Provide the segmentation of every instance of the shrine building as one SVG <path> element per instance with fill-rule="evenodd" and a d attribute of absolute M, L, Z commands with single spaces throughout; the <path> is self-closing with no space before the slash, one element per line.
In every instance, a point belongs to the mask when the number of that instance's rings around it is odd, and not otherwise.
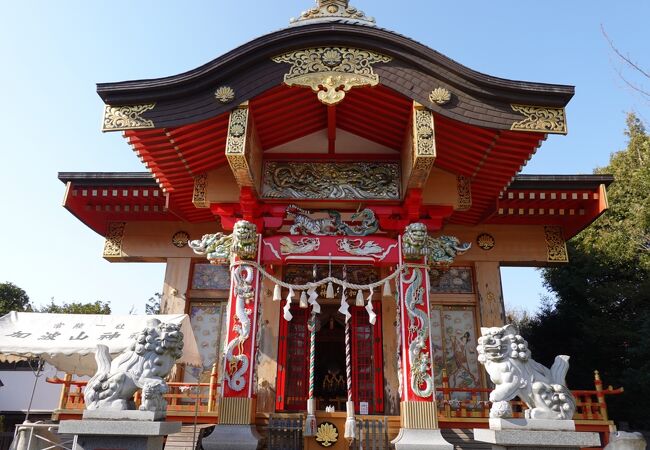
<path fill-rule="evenodd" d="M 106 240 L 102 257 L 111 262 L 166 263 L 161 309 L 164 314 L 188 313 L 203 359 L 203 369 L 176 368 L 167 419 L 218 425 L 204 448 L 230 448 L 229 439 L 272 447 L 276 418 L 299 419 L 299 439 L 303 448 L 346 448 L 351 438 L 345 424 L 354 419 L 357 446 L 372 424 L 400 448 L 421 438 L 454 440 L 454 430 L 487 427 L 489 384 L 475 352 L 480 328 L 505 325 L 500 268 L 507 266 L 544 267 L 568 262 L 566 243 L 607 209 L 606 188 L 613 178 L 606 175 L 519 175 L 549 134 L 567 134 L 566 106 L 575 92 L 571 86 L 502 79 L 474 71 L 405 36 L 378 27 L 374 20 L 342 0 L 322 0 L 283 29 L 257 38 L 189 72 L 158 79 L 98 84 L 97 91 L 104 103 L 103 132 L 120 132 L 145 166 L 139 173 L 59 173 L 59 179 L 66 185 L 64 207 Z M 577 429 L 606 432 L 613 426 L 607 418 L 603 385 L 597 377 L 595 391 L 578 391 Z M 83 397 L 73 395 L 84 384 L 67 377 L 57 418 L 77 415 Z M 199 403 L 179 388 L 194 383 L 202 387 Z"/>

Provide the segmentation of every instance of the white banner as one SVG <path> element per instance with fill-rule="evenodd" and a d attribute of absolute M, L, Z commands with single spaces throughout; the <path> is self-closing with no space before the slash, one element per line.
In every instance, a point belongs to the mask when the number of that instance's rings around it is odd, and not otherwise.
<path fill-rule="evenodd" d="M 112 356 L 119 354 L 133 343 L 136 336 L 146 327 L 149 320 L 157 319 L 164 323 L 180 324 L 184 339 L 183 355 L 178 362 L 201 367 L 201 360 L 188 316 L 183 314 L 175 315 L 94 315 L 71 314 L 29 313 L 12 312 L 0 318 L 0 360 L 10 362 L 33 357 L 41 357 L 59 370 L 80 375 L 93 375 L 96 369 L 94 354 L 98 343 L 108 346 Z"/>

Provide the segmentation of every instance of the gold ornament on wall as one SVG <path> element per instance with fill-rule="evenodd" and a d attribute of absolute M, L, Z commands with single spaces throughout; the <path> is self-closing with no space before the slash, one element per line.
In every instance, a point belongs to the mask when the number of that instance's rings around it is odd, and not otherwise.
<path fill-rule="evenodd" d="M 569 262 L 568 255 L 565 241 L 563 237 L 562 228 L 558 226 L 545 226 L 544 229 L 545 235 L 545 239 L 547 246 L 547 262 Z"/>
<path fill-rule="evenodd" d="M 333 424 L 329 422 L 323 422 L 318 426 L 315 437 L 317 442 L 323 447 L 330 447 L 337 442 L 339 437 L 339 433 L 337 427 Z"/>
<path fill-rule="evenodd" d="M 429 99 L 431 102 L 441 106 L 446 104 L 450 102 L 451 98 L 451 94 L 446 88 L 439 87 L 433 90 L 432 90 L 429 96 Z"/>
<path fill-rule="evenodd" d="M 235 91 L 231 87 L 227 86 L 220 86 L 215 92 L 215 98 L 220 102 L 226 104 L 232 102 L 235 98 Z"/>
<path fill-rule="evenodd" d="M 567 134 L 566 114 L 564 108 L 523 105 L 512 104 L 511 107 L 515 112 L 518 112 L 525 116 L 524 120 L 518 121 L 513 123 L 510 130 L 521 131 L 530 131 L 554 134 Z"/>
<path fill-rule="evenodd" d="M 187 246 L 188 243 L 190 238 L 189 233 L 185 231 L 178 231 L 172 236 L 172 240 L 171 241 L 174 246 L 178 248 L 182 248 L 186 246 Z"/>
<path fill-rule="evenodd" d="M 122 241 L 123 241 L 126 222 L 112 222 L 108 224 L 108 228 L 103 253 L 103 257 L 119 257 L 123 256 L 122 249 Z"/>
<path fill-rule="evenodd" d="M 192 201 L 195 207 L 200 208 L 209 208 L 209 203 L 207 200 L 207 174 L 202 174 L 194 177 L 194 185 Z"/>
<path fill-rule="evenodd" d="M 495 238 L 491 235 L 487 233 L 483 233 L 479 235 L 478 235 L 476 240 L 478 247 L 482 249 L 483 250 L 488 251 L 494 248 L 496 241 L 495 243 Z"/>
<path fill-rule="evenodd" d="M 283 78 L 286 85 L 308 87 L 317 93 L 318 99 L 323 103 L 330 106 L 340 103 L 351 88 L 365 86 L 376 86 L 379 82 L 379 76 L 373 72 L 373 64 L 390 62 L 392 58 L 367 50 L 343 47 L 322 47 L 300 50 L 273 57 L 273 61 L 277 63 L 289 63 L 291 67 L 290 71 Z"/>
<path fill-rule="evenodd" d="M 155 103 L 150 104 L 117 106 L 106 105 L 104 109 L 102 131 L 115 131 L 135 129 L 143 129 L 154 128 L 154 121 L 143 118 L 142 114 L 155 108 Z"/>
<path fill-rule="evenodd" d="M 472 204 L 471 183 L 470 178 L 463 176 L 458 176 L 457 179 L 458 205 L 458 210 L 463 211 L 469 210 L 471 208 Z"/>

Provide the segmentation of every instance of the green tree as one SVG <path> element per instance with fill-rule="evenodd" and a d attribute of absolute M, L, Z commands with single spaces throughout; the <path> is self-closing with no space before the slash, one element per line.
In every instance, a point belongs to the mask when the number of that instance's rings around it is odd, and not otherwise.
<path fill-rule="evenodd" d="M 25 291 L 11 282 L 7 282 L 3 283 L 0 283 L 0 317 L 12 311 L 31 311 L 31 306 L 29 301 L 29 297 Z"/>
<path fill-rule="evenodd" d="M 616 180 L 609 188 L 609 210 L 593 224 L 568 243 L 570 261 L 568 265 L 544 269 L 543 276 L 546 287 L 555 294 L 556 302 L 546 301 L 533 319 L 524 324 L 522 332 L 528 339 L 534 355 L 541 363 L 550 364 L 557 353 L 572 355 L 568 383 L 572 389 L 593 388 L 593 370 L 599 369 L 604 383 L 625 387 L 625 395 L 607 398 L 612 418 L 629 422 L 638 427 L 650 427 L 650 422 L 644 408 L 650 401 L 650 306 L 650 137 L 637 117 L 629 114 L 627 121 L 628 148 L 612 155 L 609 164 L 595 172 L 613 174 Z"/>
<path fill-rule="evenodd" d="M 38 312 L 47 313 L 79 314 L 110 314 L 111 312 L 110 304 L 107 302 L 97 301 L 90 303 L 73 302 L 69 303 L 56 304 L 52 298 L 50 303 L 43 307 L 37 309 Z"/>
<path fill-rule="evenodd" d="M 145 313 L 148 315 L 156 315 L 161 313 L 161 303 L 162 295 L 159 293 L 154 293 L 154 295 L 148 299 L 147 303 L 145 307 Z"/>

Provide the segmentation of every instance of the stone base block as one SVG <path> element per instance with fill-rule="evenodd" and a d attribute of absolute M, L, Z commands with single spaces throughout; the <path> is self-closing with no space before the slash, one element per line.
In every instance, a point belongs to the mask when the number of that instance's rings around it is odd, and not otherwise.
<path fill-rule="evenodd" d="M 395 445 L 395 450 L 454 450 L 454 446 L 443 438 L 439 429 L 415 429 L 401 428 L 398 435 L 391 443 Z"/>
<path fill-rule="evenodd" d="M 523 449 L 527 450 L 538 449 L 573 449 L 591 447 L 600 447 L 601 443 L 598 433 L 592 432 L 527 430 L 518 430 L 514 429 L 508 430 L 478 429 L 474 429 L 474 440 L 493 444 L 492 446 L 493 450 L 512 450 Z"/>
<path fill-rule="evenodd" d="M 82 416 L 83 420 L 116 420 L 139 421 L 154 421 L 163 420 L 166 416 L 165 411 L 156 411 L 122 410 L 99 409 L 95 410 L 84 410 Z"/>
<path fill-rule="evenodd" d="M 202 440 L 202 446 L 204 450 L 257 450 L 261 437 L 253 425 L 230 425 L 218 424 L 210 435 Z"/>
<path fill-rule="evenodd" d="M 551 431 L 575 431 L 575 422 L 571 420 L 531 419 L 499 418 L 489 418 L 489 428 L 492 430 L 528 430 Z"/>
<path fill-rule="evenodd" d="M 70 420 L 61 422 L 59 426 L 59 434 L 75 434 L 75 450 L 162 450 L 164 437 L 181 431 L 181 422 L 130 421 L 121 420 Z"/>
<path fill-rule="evenodd" d="M 59 429 L 60 434 L 88 435 L 107 436 L 141 436 L 145 437 L 154 436 L 163 436 L 181 432 L 181 422 L 129 421 L 108 420 L 110 421 L 96 420 L 67 420 L 60 422 Z"/>

